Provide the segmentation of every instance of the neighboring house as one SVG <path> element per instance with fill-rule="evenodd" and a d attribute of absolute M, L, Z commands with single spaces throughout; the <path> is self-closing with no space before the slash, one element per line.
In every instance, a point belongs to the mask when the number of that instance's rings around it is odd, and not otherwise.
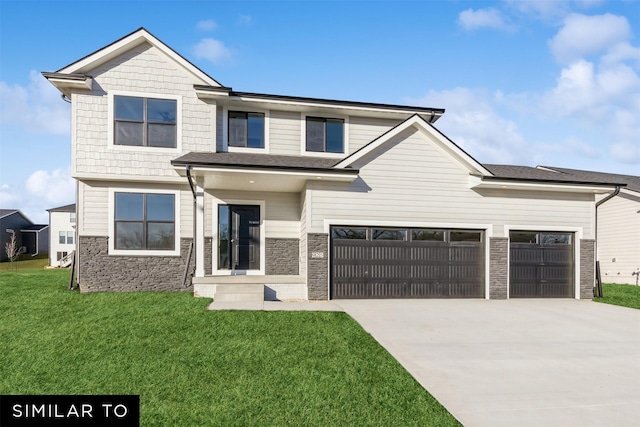
<path fill-rule="evenodd" d="M 611 197 L 604 195 L 596 195 L 597 207 L 597 247 L 598 259 L 600 263 L 601 275 L 603 283 L 632 284 L 639 285 L 640 267 L 640 176 L 635 176 L 605 173 L 545 166 L 544 168 L 581 180 L 587 180 L 597 182 L 617 182 L 623 184 L 618 192 Z"/>
<path fill-rule="evenodd" d="M 59 267 L 61 261 L 75 250 L 76 207 L 75 203 L 47 210 L 49 214 L 50 243 L 49 252 L 49 265 Z"/>
<path fill-rule="evenodd" d="M 595 262 L 595 197 L 612 193 L 617 184 L 568 179 L 547 170 L 523 177 L 479 163 L 433 126 L 445 110 L 441 109 L 239 92 L 217 82 L 144 29 L 139 30 L 55 72 L 42 74 L 72 102 L 72 174 L 78 182 L 77 219 L 78 282 L 82 291 L 122 290 L 193 289 L 196 295 L 222 297 L 235 288 L 238 297 L 253 283 L 267 299 L 390 298 L 474 297 L 479 298 L 544 297 L 592 298 Z"/>
<path fill-rule="evenodd" d="M 49 229 L 48 225 L 41 225 L 35 224 L 20 211 L 16 209 L 0 209 L 0 261 L 4 261 L 9 260 L 6 251 L 6 244 L 10 242 L 12 234 L 15 233 L 17 246 L 22 248 L 22 253 L 34 256 L 48 253 L 49 237 Z"/>

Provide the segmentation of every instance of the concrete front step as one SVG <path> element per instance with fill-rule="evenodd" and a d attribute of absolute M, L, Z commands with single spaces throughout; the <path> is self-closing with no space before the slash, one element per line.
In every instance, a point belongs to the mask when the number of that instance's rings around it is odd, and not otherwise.
<path fill-rule="evenodd" d="M 216 291 L 214 295 L 214 301 L 219 302 L 262 301 L 264 301 L 264 284 L 220 284 L 216 286 Z"/>

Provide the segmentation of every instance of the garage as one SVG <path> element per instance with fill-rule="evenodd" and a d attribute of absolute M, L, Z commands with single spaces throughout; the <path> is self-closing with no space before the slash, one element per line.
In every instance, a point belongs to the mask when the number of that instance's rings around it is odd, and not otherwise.
<path fill-rule="evenodd" d="M 338 299 L 358 298 L 362 299 L 403 298 L 482 298 L 485 294 L 485 273 L 484 230 L 369 227 L 336 226 L 331 228 L 331 298 Z"/>
<path fill-rule="evenodd" d="M 510 231 L 510 298 L 569 298 L 574 297 L 574 233 L 522 231 Z"/>

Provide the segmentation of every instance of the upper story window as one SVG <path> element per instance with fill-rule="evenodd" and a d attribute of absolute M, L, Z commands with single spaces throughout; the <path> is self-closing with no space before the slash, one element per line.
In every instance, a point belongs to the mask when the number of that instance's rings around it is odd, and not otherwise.
<path fill-rule="evenodd" d="M 260 148 L 265 148 L 265 113 L 259 113 L 236 111 L 228 111 L 228 146 L 233 147 Z"/>
<path fill-rule="evenodd" d="M 122 96 L 114 96 L 115 145 L 144 146 L 170 148 L 176 148 L 176 139 L 177 101 L 175 100 Z"/>
<path fill-rule="evenodd" d="M 115 192 L 115 242 L 114 249 L 137 250 L 175 250 L 175 194 L 137 193 Z"/>
<path fill-rule="evenodd" d="M 306 119 L 306 151 L 311 152 L 344 153 L 344 119 L 312 117 L 307 116 Z"/>

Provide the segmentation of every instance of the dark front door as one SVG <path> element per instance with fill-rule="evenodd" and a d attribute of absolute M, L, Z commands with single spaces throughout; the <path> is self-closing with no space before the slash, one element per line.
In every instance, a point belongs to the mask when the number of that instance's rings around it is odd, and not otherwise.
<path fill-rule="evenodd" d="M 260 207 L 251 205 L 231 205 L 229 208 L 231 231 L 230 247 L 231 269 L 236 270 L 260 269 Z"/>

